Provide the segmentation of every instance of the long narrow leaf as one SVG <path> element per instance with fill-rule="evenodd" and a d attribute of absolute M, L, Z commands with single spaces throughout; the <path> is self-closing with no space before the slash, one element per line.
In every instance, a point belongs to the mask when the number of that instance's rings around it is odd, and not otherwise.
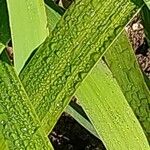
<path fill-rule="evenodd" d="M 7 42 L 10 37 L 10 36 L 9 21 L 7 7 L 6 0 L 0 0 L 0 42 L 4 44 L 5 46 Z"/>
<path fill-rule="evenodd" d="M 0 45 L 0 54 L 1 54 L 5 47 L 1 42 Z"/>
<path fill-rule="evenodd" d="M 144 28 L 144 30 L 148 43 L 149 47 L 150 45 L 150 27 L 149 29 L 150 25 L 150 11 L 147 6 L 144 6 L 140 13 L 141 15 L 142 20 Z"/>
<path fill-rule="evenodd" d="M 76 108 L 75 106 L 75 108 L 72 106 L 68 105 L 65 110 L 65 112 L 67 112 L 69 114 L 78 122 L 86 129 L 92 134 L 96 137 L 99 138 L 100 138 L 95 129 L 91 123 L 81 112 L 82 111 L 78 111 Z"/>
<path fill-rule="evenodd" d="M 0 148 L 1 150 L 14 149 L 18 150 L 25 149 L 32 149 L 49 150 L 53 149 L 50 144 L 49 145 L 48 139 L 41 129 L 41 127 L 34 110 L 33 109 L 29 100 L 15 72 L 13 67 L 5 60 L 7 60 L 5 56 L 4 51 L 3 53 L 0 57 Z"/>
<path fill-rule="evenodd" d="M 50 29 L 50 32 L 53 30 L 59 20 L 60 20 L 61 16 L 51 8 L 45 4 L 47 16 L 48 22 L 47 20 L 48 24 L 48 28 Z"/>
<path fill-rule="evenodd" d="M 87 120 L 86 114 L 83 113 L 83 109 L 76 104 L 74 103 L 69 103 L 71 104 L 67 106 L 65 110 L 65 112 L 72 116 L 76 121 L 86 129 L 92 134 L 98 138 L 99 138 L 99 137 L 96 131 L 95 130 L 95 129 L 88 119 Z M 50 29 L 54 29 L 54 28 L 60 19 L 61 17 L 61 15 L 60 15 L 55 11 L 53 9 L 46 5 L 46 10 L 48 17 L 47 16 L 48 20 L 48 23 L 50 27 Z"/>
<path fill-rule="evenodd" d="M 137 6 L 129 0 L 122 0 L 118 2 L 118 0 L 94 1 L 85 0 L 81 1 L 77 0 L 73 6 L 67 11 L 61 20 L 52 33 L 38 50 L 35 55 L 29 63 L 20 74 L 20 77 L 30 99 L 32 103 L 35 107 L 36 111 L 41 122 L 44 127 L 46 133 L 52 130 L 58 118 L 61 114 L 69 102 L 71 97 L 74 93 L 77 88 L 94 65 L 115 40 L 120 32 L 126 24 L 131 17 L 138 10 L 138 6 Z"/>
<path fill-rule="evenodd" d="M 81 120 L 80 121 L 81 115 L 77 112 L 70 106 L 68 106 L 66 110 L 67 110 L 67 112 L 71 114 L 76 120 L 77 118 L 77 122 L 78 121 L 84 126 L 86 126 L 86 125 L 83 125 L 84 124 L 88 121 L 84 119 L 82 119 L 86 121 L 85 122 Z M 120 37 L 117 41 L 118 43 L 122 43 L 125 44 L 126 42 L 126 46 L 124 47 L 126 47 L 132 51 L 133 51 L 126 37 L 126 35 L 125 37 L 122 33 L 121 38 Z M 139 68 L 138 71 L 137 75 L 138 77 L 142 77 L 141 73 L 139 73 Z M 110 48 L 114 53 L 117 51 L 114 51 L 114 47 L 112 45 L 112 48 Z M 135 57 L 133 57 L 133 53 L 131 54 L 132 60 L 135 60 Z M 140 112 L 136 113 L 135 113 L 138 117 L 140 114 Z M 130 54 L 128 51 L 126 52 L 129 54 Z M 147 120 L 144 122 L 147 122 L 149 124 Z M 89 127 L 88 125 L 87 127 L 87 129 L 89 129 L 88 126 Z M 147 9 L 145 8 L 142 9 L 143 12 L 143 9 Z M 123 48 L 122 44 L 121 47 L 122 48 Z M 111 54 L 111 50 L 109 53 Z M 130 65 L 128 64 L 128 66 L 132 66 Z M 138 67 L 137 65 L 136 69 Z M 121 70 L 120 70 L 121 72 L 123 71 Z M 137 105 L 136 103 L 135 107 Z M 137 106 L 138 108 L 140 107 L 138 106 Z M 146 107 L 142 108 L 145 109 L 145 108 Z M 148 130 L 148 125 L 147 128 Z M 53 13 L 52 11 L 51 13 Z M 147 90 L 146 88 L 145 90 Z M 123 39 L 125 40 L 122 40 Z M 92 74 L 91 75 L 92 77 Z M 140 90 L 140 87 L 139 88 Z M 145 130 L 145 127 L 144 128 Z"/>
<path fill-rule="evenodd" d="M 108 150 L 138 150 L 136 149 L 146 150 L 150 149 L 149 145 L 141 127 L 139 123 L 127 102 L 124 96 L 121 91 L 121 90 L 116 81 L 111 73 L 105 65 L 101 63 L 99 63 L 92 71 L 92 72 L 86 79 L 77 91 L 76 94 L 80 101 L 85 111 L 86 112 L 97 131 L 97 132 L 103 141 Z"/>
<path fill-rule="evenodd" d="M 30 55 L 33 49 L 34 49 L 40 45 L 45 39 L 47 35 L 47 27 L 46 29 L 47 21 L 46 14 L 44 6 L 43 0 L 17 0 L 7 0 L 8 10 L 9 12 L 9 16 L 11 31 L 13 45 L 14 55 L 14 64 L 16 68 L 17 72 L 19 72 L 22 67 L 27 59 Z"/>
<path fill-rule="evenodd" d="M 150 102 L 150 95 L 149 90 L 146 85 L 142 74 L 140 71 L 140 69 L 135 57 L 131 46 L 128 41 L 127 37 L 124 32 L 117 41 L 114 46 L 113 45 L 105 55 L 106 60 L 108 64 L 108 65 L 117 81 L 123 92 L 126 98 L 133 110 L 141 124 L 146 134 L 149 141 L 150 143 L 150 106 L 149 108 Z"/>
<path fill-rule="evenodd" d="M 150 0 L 143 0 L 149 9 L 150 9 Z M 148 17 L 147 19 L 149 19 Z"/>

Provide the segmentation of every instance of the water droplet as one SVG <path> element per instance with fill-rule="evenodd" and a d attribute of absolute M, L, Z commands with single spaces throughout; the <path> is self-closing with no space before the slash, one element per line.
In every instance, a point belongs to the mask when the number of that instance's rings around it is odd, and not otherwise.
<path fill-rule="evenodd" d="M 24 128 L 21 130 L 26 131 L 27 131 L 27 128 Z"/>
<path fill-rule="evenodd" d="M 95 14 L 95 11 L 93 10 L 91 10 L 91 14 L 90 14 L 92 18 Z"/>
<path fill-rule="evenodd" d="M 5 122 L 3 119 L 1 122 L 2 126 Z"/>
<path fill-rule="evenodd" d="M 29 10 L 32 8 L 29 6 L 26 8 Z"/>

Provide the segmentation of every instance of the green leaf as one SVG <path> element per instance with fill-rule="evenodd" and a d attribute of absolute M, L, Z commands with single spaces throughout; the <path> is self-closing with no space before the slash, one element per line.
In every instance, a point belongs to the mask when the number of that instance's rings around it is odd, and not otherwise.
<path fill-rule="evenodd" d="M 98 138 L 99 138 L 99 137 L 93 126 L 89 121 L 83 111 L 81 107 L 80 107 L 76 104 L 71 102 L 70 105 L 67 106 L 65 110 L 65 112 L 72 116 L 77 122 L 78 122 L 86 129 L 92 134 Z M 59 21 L 61 17 L 58 13 L 48 6 L 46 4 L 46 9 L 48 21 L 48 25 L 51 26 L 48 28 L 53 29 L 56 25 L 58 21 Z"/>
<path fill-rule="evenodd" d="M 150 9 L 150 0 L 143 0 L 149 9 Z M 148 19 L 148 18 L 147 17 L 147 19 Z"/>
<path fill-rule="evenodd" d="M 85 120 L 85 122 L 83 121 L 78 118 L 78 115 L 83 118 L 78 112 L 75 112 L 77 111 L 70 106 L 67 107 L 67 112 L 70 112 L 71 114 L 76 120 L 82 124 L 84 123 L 84 126 L 85 128 L 86 126 L 86 124 L 85 123 L 86 122 L 88 121 L 84 119 Z M 118 44 L 119 45 L 119 43 L 123 43 L 127 45 L 124 47 L 128 47 L 126 48 L 130 49 L 130 52 L 127 51 L 128 55 L 129 54 L 131 53 L 131 54 L 132 60 L 135 60 L 135 58 L 131 52 L 132 50 L 132 49 L 129 43 L 128 44 L 128 40 L 125 35 L 122 34 L 121 36 L 122 37 L 117 40 Z M 109 52 L 111 56 L 112 51 L 111 53 L 112 50 L 113 52 L 113 53 L 117 51 L 114 51 L 114 47 L 112 46 L 113 47 L 109 49 L 113 49 Z M 137 73 L 139 76 L 139 67 L 138 69 L 138 73 Z M 137 116 L 141 115 L 139 113 L 138 112 Z M 143 77 L 141 75 L 141 72 L 139 77 Z M 128 65 L 132 66 L 130 64 L 132 63 L 128 64 Z M 138 67 L 136 63 L 136 67 L 137 66 L 136 68 Z M 122 44 L 121 47 L 122 48 L 123 48 Z M 119 46 L 117 47 L 121 48 Z M 127 53 L 126 56 L 128 56 Z M 137 106 L 138 108 L 140 107 L 138 106 Z M 119 65 L 118 63 L 117 66 Z M 121 69 L 120 71 L 122 72 Z M 137 103 L 136 105 L 138 105 Z M 123 57 L 124 59 L 124 56 Z M 133 76 L 134 78 L 134 75 Z M 87 127 L 88 129 L 88 126 Z"/>
<path fill-rule="evenodd" d="M 47 137 L 43 132 L 38 119 L 34 110 L 25 92 L 25 91 L 20 82 L 13 67 L 8 63 L 6 56 L 7 55 L 3 52 L 1 56 L 0 57 L 0 106 L 0 150 L 13 149 L 19 150 L 24 149 L 30 149 L 51 150 L 53 149 L 49 142 Z"/>
<path fill-rule="evenodd" d="M 0 54 L 1 54 L 5 47 L 1 42 L 0 45 Z"/>
<path fill-rule="evenodd" d="M 95 129 L 89 120 L 88 118 L 87 120 L 87 115 L 86 117 L 84 113 L 83 115 L 84 111 L 80 108 L 79 109 L 79 105 L 78 107 L 77 104 L 72 103 L 72 104 L 67 106 L 65 110 L 65 112 L 66 112 L 70 115 L 78 122 L 87 130 L 96 137 L 99 138 L 99 136 L 96 131 Z"/>
<path fill-rule="evenodd" d="M 4 44 L 5 46 L 7 42 L 10 37 L 10 36 L 9 21 L 7 7 L 6 0 L 0 0 L 0 42 Z"/>
<path fill-rule="evenodd" d="M 148 40 L 148 44 L 150 47 L 150 27 L 149 29 L 150 25 L 150 11 L 147 6 L 144 6 L 140 12 L 142 20 L 142 23 L 144 27 L 144 31 L 146 36 L 147 42 Z"/>
<path fill-rule="evenodd" d="M 128 41 L 127 37 L 125 33 L 123 33 L 117 40 L 115 44 L 111 47 L 110 48 L 105 55 L 105 58 L 108 65 L 113 74 L 117 81 L 128 102 L 136 115 L 142 126 L 149 141 L 150 143 L 150 106 L 149 108 L 150 102 L 150 95 L 149 90 L 146 85 L 144 79 L 137 62 L 132 48 Z"/>
<path fill-rule="evenodd" d="M 92 134 L 98 138 L 99 138 L 99 137 L 93 126 L 89 121 L 86 115 L 83 111 L 83 109 L 76 104 L 72 102 L 66 107 L 65 112 L 68 113 L 70 115 L 78 122 L 86 129 Z M 50 29 L 53 29 L 56 25 L 59 20 L 60 20 L 61 16 L 62 15 L 60 15 L 55 11 L 53 9 L 46 5 L 46 10 L 48 18 L 48 24 L 50 27 Z"/>
<path fill-rule="evenodd" d="M 60 14 L 61 15 L 63 15 L 65 10 L 61 7 L 60 7 L 52 0 L 44 0 L 47 5 L 56 12 Z"/>
<path fill-rule="evenodd" d="M 53 9 L 46 5 L 45 6 L 48 20 L 48 24 L 47 22 L 48 26 L 49 30 L 50 28 L 50 33 L 52 31 L 60 19 L 62 17 L 58 14 L 60 13 L 55 12 Z"/>
<path fill-rule="evenodd" d="M 117 0 L 95 1 L 84 0 L 82 1 L 76 1 L 74 5 L 72 5 L 62 18 L 53 31 L 46 40 L 39 48 L 32 59 L 22 71 L 20 77 L 28 95 L 44 128 L 46 133 L 52 130 L 58 118 L 61 114 L 69 102 L 71 97 L 97 61 L 101 58 L 105 51 L 109 48 L 128 21 L 137 11 L 138 7 L 133 4 L 130 0 L 122 0 L 118 2 Z M 108 13 L 104 14 L 104 9 Z"/>
<path fill-rule="evenodd" d="M 83 107 L 83 108 L 93 124 L 102 140 L 108 150 L 135 150 L 139 149 L 143 150 L 147 150 L 150 148 L 146 138 L 141 127 L 139 123 L 127 102 L 121 90 L 113 76 L 105 64 L 101 63 L 98 63 L 80 87 L 79 90 L 77 90 L 76 94 L 80 101 L 79 101 Z"/>
<path fill-rule="evenodd" d="M 14 0 L 7 0 L 7 3 L 9 15 L 10 24 L 12 40 L 14 53 L 15 58 L 14 59 L 14 64 L 18 73 L 23 66 L 25 62 L 30 55 L 33 49 L 37 48 L 45 39 L 48 33 L 46 26 L 47 24 L 46 12 L 45 11 L 44 4 L 43 0 L 20 0 L 22 1 Z"/>
<path fill-rule="evenodd" d="M 131 46 L 128 41 L 127 37 L 126 37 L 123 32 L 121 36 L 120 34 L 120 38 L 117 39 L 117 43 L 114 47 L 114 44 L 106 54 L 106 60 L 107 58 L 113 63 L 114 63 L 113 69 L 115 70 L 116 68 L 116 72 L 113 71 L 113 73 L 118 77 L 116 78 L 120 78 L 121 82 L 120 80 L 119 82 L 124 89 L 128 89 L 129 87 L 129 85 L 125 84 L 130 82 L 122 82 L 123 79 L 126 79 L 126 75 L 124 71 L 125 70 L 125 66 L 123 71 L 120 66 L 118 69 L 118 66 L 125 65 L 123 66 L 127 65 L 129 67 L 133 67 L 132 63 L 133 65 L 134 63 L 136 67 L 135 66 L 136 72 L 134 69 L 134 74 L 130 72 L 130 76 L 134 82 L 135 83 L 137 82 L 137 78 L 139 79 L 143 79 L 138 83 L 133 85 L 132 86 L 139 90 L 139 91 L 145 95 L 145 93 L 146 93 L 149 98 L 149 94 L 148 90 L 145 85 L 143 78 L 143 76 L 139 69 L 137 62 L 134 62 L 136 58 L 135 57 Z M 146 119 L 143 119 L 143 115 L 139 113 L 142 113 L 136 110 L 139 109 L 139 99 L 136 94 L 136 104 L 132 103 L 130 103 L 131 107 L 133 107 L 133 112 L 134 110 L 136 115 L 140 120 L 141 124 L 144 130 L 146 130 L 148 131 L 145 131 L 147 136 L 149 140 L 149 135 L 147 135 L 148 134 L 150 133 L 149 131 L 150 129 L 149 125 L 150 123 L 146 117 L 148 118 L 149 114 L 148 113 L 144 118 Z M 144 24 L 146 29 L 149 30 L 148 26 L 150 22 L 150 21 L 147 20 L 150 13 L 150 12 L 145 5 L 140 12 L 141 12 L 142 15 L 144 20 L 143 20 L 145 24 Z M 116 53 L 119 49 L 121 51 L 126 48 L 128 49 L 121 55 Z M 150 112 L 149 108 L 148 110 L 148 105 L 146 102 L 145 105 L 147 105 L 147 107 L 143 106 L 144 107 L 140 110 L 144 109 L 148 112 Z M 78 117 L 72 113 L 71 114 L 74 118 L 78 120 Z M 125 58 L 128 57 L 128 61 L 122 61 L 122 58 Z M 131 96 L 132 94 L 135 95 L 135 91 L 131 90 L 130 91 Z M 130 101 L 131 101 L 131 97 L 127 94 L 128 95 L 127 100 Z M 67 110 L 73 109 L 70 105 L 68 109 L 67 107 Z M 123 78 L 120 74 L 124 74 Z M 147 83 L 149 83 L 149 81 L 147 78 Z M 114 58 L 113 54 L 116 55 Z M 120 58 L 121 60 L 119 61 L 118 59 Z M 145 127 L 144 123 L 145 125 L 146 123 L 146 129 Z M 139 83 L 141 86 L 138 86 Z M 116 58 L 116 60 L 113 59 Z M 128 70 L 125 71 L 128 72 Z M 121 84 L 125 83 L 124 84 L 124 85 Z M 145 92 L 146 90 L 148 92 Z M 76 111 L 74 110 L 73 110 L 71 111 Z M 116 61 L 114 62 L 111 61 Z M 136 79 L 135 76 L 137 77 Z M 132 62 L 131 61 L 132 58 Z M 147 99 L 149 99 L 148 97 Z M 118 73 L 119 72 L 119 75 Z M 124 90 L 123 91 L 124 93 Z M 82 122 L 81 123 L 82 125 Z"/>

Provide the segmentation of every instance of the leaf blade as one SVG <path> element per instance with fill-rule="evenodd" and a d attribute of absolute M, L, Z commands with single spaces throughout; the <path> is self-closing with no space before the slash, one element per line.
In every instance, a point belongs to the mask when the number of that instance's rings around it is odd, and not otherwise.
<path fill-rule="evenodd" d="M 104 11 L 99 8 L 102 6 L 112 13 L 112 18 L 115 17 L 108 24 L 107 37 L 103 38 L 102 34 L 105 34 L 105 29 L 101 29 L 96 32 L 94 31 L 100 26 L 99 22 L 93 26 L 92 21 L 96 20 L 95 16 L 89 16 L 88 21 L 87 19 L 88 24 L 86 32 L 81 30 L 79 35 L 75 38 L 72 29 L 78 27 L 79 30 L 82 29 L 81 26 L 84 26 L 84 19 L 72 21 L 68 24 L 69 20 L 67 19 L 72 18 L 85 17 L 87 13 L 83 13 L 82 16 L 78 13 L 79 8 L 83 6 L 84 10 L 89 12 L 89 8 L 91 11 L 91 4 L 86 1 L 81 2 L 77 0 L 76 4 L 72 5 L 63 17 L 52 33 L 47 39 L 44 44 L 40 47 L 35 56 L 22 72 L 21 71 L 20 77 L 27 92 L 33 104 L 36 108 L 36 111 L 44 127 L 46 133 L 48 133 L 54 126 L 58 117 L 59 117 L 65 108 L 69 101 L 72 95 L 81 82 L 93 66 L 104 53 L 107 48 L 113 43 L 116 36 L 123 28 L 128 21 L 131 16 L 138 10 L 138 7 L 128 0 L 124 1 L 116 2 L 117 6 L 108 5 L 110 1 L 108 0 L 104 3 L 101 1 L 93 4 L 96 10 L 97 10 L 95 15 L 98 17 L 101 24 L 106 23 L 106 21 L 111 20 L 108 13 L 108 17 L 99 15 Z M 92 27 L 94 34 L 93 38 L 97 37 L 94 44 L 90 34 L 91 28 Z M 80 49 L 83 53 L 80 54 L 78 47 L 82 43 L 86 44 Z M 49 65 L 53 66 L 57 70 L 50 70 L 48 66 Z M 40 77 L 39 81 L 34 79 L 35 74 Z M 44 85 L 47 90 L 41 89 L 42 85 Z M 72 36 L 74 37 L 73 41 L 68 41 Z M 44 70 L 40 69 L 41 63 L 44 68 Z M 91 42 L 91 45 L 87 46 L 86 43 Z M 61 88 L 54 88 L 58 84 Z M 68 39 L 64 41 L 62 46 L 62 39 Z M 98 50 L 95 45 L 102 48 Z M 71 47 L 72 47 L 71 51 L 66 52 Z M 71 57 L 71 53 L 76 54 Z M 71 68 L 72 63 L 75 65 Z M 111 3 L 111 4 L 115 3 L 115 0 Z M 124 14 L 128 15 L 125 18 Z M 64 35 L 61 34 L 65 31 Z M 87 39 L 85 35 L 88 35 Z M 56 47 L 60 45 L 60 48 Z M 81 63 L 80 59 L 83 59 Z M 43 84 L 47 82 L 47 85 Z M 66 94 L 63 94 L 65 90 Z M 49 113 L 45 112 L 49 110 Z M 72 26 L 68 25 L 71 23 Z M 69 78 L 67 77 L 72 74 Z M 52 84 L 48 83 L 51 81 Z M 93 49 L 90 48 L 93 46 Z M 79 59 L 76 58 L 82 57 Z M 60 84 L 58 83 L 63 82 Z M 58 67 L 61 66 L 61 68 Z"/>
<path fill-rule="evenodd" d="M 150 148 L 146 138 L 140 125 L 122 93 L 120 89 L 120 88 L 108 69 L 104 64 L 100 63 L 92 70 L 92 73 L 88 76 L 84 82 L 77 91 L 76 94 L 80 101 L 80 102 L 90 119 L 107 148 L 113 150 L 120 149 L 124 150 L 129 149 L 140 149 L 138 148 L 145 150 Z"/>
<path fill-rule="evenodd" d="M 6 44 L 7 43 L 9 38 L 10 38 L 10 35 L 9 22 L 8 14 L 6 1 L 4 0 L 0 0 L 0 20 L 1 18 L 0 25 L 0 42 L 4 44 L 5 46 Z"/>
<path fill-rule="evenodd" d="M 149 141 L 150 143 L 150 110 L 149 106 L 150 102 L 150 95 L 149 90 L 146 85 L 144 79 L 137 62 L 132 48 L 128 40 L 125 32 L 124 32 L 117 41 L 116 44 L 109 49 L 110 50 L 106 52 L 105 57 L 107 63 L 109 67 L 116 79 L 118 83 L 128 102 L 136 115 L 142 126 Z"/>
<path fill-rule="evenodd" d="M 144 0 L 145 3 L 150 10 L 150 0 Z"/>
<path fill-rule="evenodd" d="M 14 64 L 18 73 L 23 66 L 25 62 L 30 55 L 33 49 L 37 48 L 45 39 L 48 34 L 46 26 L 47 24 L 47 20 L 44 6 L 44 2 L 41 0 L 31 0 L 33 1 L 25 0 L 19 1 L 15 0 L 13 1 L 7 0 L 7 3 L 9 15 L 10 24 L 12 40 L 14 53 Z"/>
<path fill-rule="evenodd" d="M 71 105 L 68 105 L 65 110 L 65 112 L 72 116 L 77 122 L 81 125 L 88 131 L 96 137 L 99 138 L 99 136 L 96 131 L 95 129 L 89 120 L 83 116 L 83 114 Z"/>
<path fill-rule="evenodd" d="M 0 45 L 0 54 L 1 54 L 5 47 L 1 42 Z"/>
<path fill-rule="evenodd" d="M 48 149 L 52 150 L 53 149 L 48 140 L 48 139 L 42 130 L 39 121 L 33 108 L 26 94 L 24 89 L 19 80 L 13 67 L 10 65 L 5 53 L 3 52 L 0 58 L 0 92 L 0 140 L 0 149 L 16 149 L 20 150 L 21 148 L 24 149 Z"/>

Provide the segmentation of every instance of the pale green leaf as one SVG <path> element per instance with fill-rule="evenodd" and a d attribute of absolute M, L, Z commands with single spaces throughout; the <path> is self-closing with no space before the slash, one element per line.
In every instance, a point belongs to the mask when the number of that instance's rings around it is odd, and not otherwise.
<path fill-rule="evenodd" d="M 143 0 L 149 9 L 150 9 L 150 0 Z M 147 19 L 148 19 L 148 18 L 147 17 Z"/>
<path fill-rule="evenodd" d="M 124 55 L 127 56 L 131 54 L 131 56 L 127 58 L 130 58 L 130 60 L 132 56 L 132 60 L 135 60 L 135 57 L 133 56 L 133 52 L 131 52 L 132 51 L 133 51 L 129 43 L 127 38 L 125 37 L 127 36 L 121 35 L 121 39 L 120 37 L 117 41 L 118 42 L 118 46 L 119 47 L 115 46 L 115 50 L 116 48 L 123 49 L 123 45 L 124 44 L 126 44 L 126 46 L 124 46 L 124 48 L 128 48 L 129 50 L 128 49 Z M 136 75 L 140 78 L 143 78 L 141 73 L 140 73 L 139 69 L 137 65 L 137 62 L 135 62 L 136 66 L 136 69 L 139 71 L 136 71 Z M 111 50 L 109 51 L 110 57 L 110 59 L 114 59 L 112 58 L 111 57 L 111 53 L 114 53 L 118 50 L 114 51 L 114 47 L 113 45 L 111 49 L 110 47 Z M 134 109 L 132 110 L 136 111 L 135 113 L 138 117 L 139 119 L 140 114 L 141 116 L 140 112 L 138 112 Z M 140 107 L 136 105 L 140 104 L 139 103 L 138 101 L 135 106 L 131 106 L 137 109 L 138 108 Z M 71 112 L 72 117 L 74 115 L 74 118 L 78 120 L 78 117 L 77 116 L 72 113 Z M 147 109 L 147 107 L 143 106 L 142 110 L 143 109 Z M 69 108 L 66 109 L 68 110 L 72 109 L 70 105 Z M 146 122 L 144 123 L 149 124 L 147 120 L 144 121 Z M 131 66 L 131 63 L 128 63 L 128 66 Z M 135 75 L 134 74 L 130 76 L 134 77 L 132 78 L 134 78 Z M 148 130 L 149 130 L 148 128 L 150 128 L 150 127 L 148 127 L 148 124 L 146 128 Z M 146 10 L 145 6 L 142 10 L 142 13 L 145 8 Z M 119 72 L 123 72 L 120 68 Z M 144 125 L 143 124 L 143 123 L 142 124 L 143 128 L 145 129 Z M 119 44 L 119 43 L 122 43 L 121 47 Z M 117 64 L 116 67 L 120 65 L 121 64 Z M 119 54 L 118 57 L 119 58 L 121 59 L 122 57 L 120 58 Z M 141 88 L 142 87 L 139 87 L 139 91 Z M 134 91 L 131 91 L 132 94 Z M 144 81 L 145 80 L 141 81 L 144 82 Z M 147 90 L 147 88 L 144 89 Z M 143 120 L 141 121 L 142 122 L 143 122 Z M 130 62 L 129 60 L 128 62 Z M 148 133 L 148 131 L 146 132 Z M 130 52 L 129 51 L 130 49 Z M 124 56 L 123 57 L 124 59 Z M 119 75 L 118 76 L 119 78 Z M 143 94 L 143 91 L 142 92 Z"/>
<path fill-rule="evenodd" d="M 106 64 L 98 63 L 83 83 L 77 91 L 76 94 L 79 99 L 81 104 L 97 131 L 97 132 L 101 138 L 105 145 L 108 150 L 138 150 L 136 149 L 145 150 L 149 150 L 150 148 L 146 138 L 141 127 L 139 123 L 127 102 L 121 90 L 116 81 L 111 73 L 105 65 Z"/>
<path fill-rule="evenodd" d="M 5 47 L 1 42 L 0 45 L 0 54 L 1 54 Z"/>
<path fill-rule="evenodd" d="M 131 46 L 128 41 L 127 37 L 125 33 L 123 33 L 116 41 L 114 45 L 109 49 L 105 55 L 105 58 L 107 63 L 118 83 L 128 102 L 136 115 L 142 126 L 149 141 L 150 143 L 150 106 L 149 108 L 150 102 L 150 95 L 149 90 L 146 85 L 138 64 L 134 55 L 134 51 L 133 51 Z"/>
<path fill-rule="evenodd" d="M 25 62 L 30 55 L 33 49 L 37 48 L 45 39 L 48 34 L 47 27 L 46 29 L 47 23 L 47 21 L 45 9 L 43 0 L 7 0 L 7 3 L 9 15 L 10 24 L 12 40 L 14 53 L 14 64 L 17 71 L 18 73 L 23 66 Z"/>
<path fill-rule="evenodd" d="M 83 126 L 86 127 L 86 124 L 85 123 L 88 121 L 86 120 L 85 122 L 81 120 L 79 118 L 78 120 L 78 115 L 76 111 L 70 106 L 68 106 L 67 109 L 68 113 L 69 111 L 73 117 L 83 125 L 84 123 L 85 125 Z M 118 44 L 121 40 L 122 39 L 124 38 L 124 40 L 122 41 L 129 40 L 124 36 L 122 34 L 122 37 L 118 39 Z M 122 44 L 127 43 L 125 47 L 127 47 L 132 50 L 130 44 L 128 47 L 128 42 L 122 42 L 124 43 Z M 139 116 L 141 114 L 138 113 L 137 115 Z M 112 48 L 111 48 L 112 50 L 114 49 Z M 134 54 L 130 55 L 133 56 L 133 55 Z M 111 60 L 111 55 L 110 58 Z M 140 76 L 141 78 L 141 73 Z M 133 59 L 135 59 L 134 57 Z M 119 40 L 120 40 L 120 41 L 119 42 Z M 115 51 L 114 50 L 114 52 L 115 52 Z M 118 55 L 118 57 L 119 57 L 119 56 Z M 129 62 L 130 62 L 130 61 L 129 60 Z M 138 70 L 139 70 L 139 69 L 138 68 Z M 144 81 L 143 80 L 143 82 L 144 82 Z M 87 124 L 88 124 L 88 123 L 87 122 Z M 87 127 L 88 129 L 88 126 Z"/>
<path fill-rule="evenodd" d="M 88 128 L 90 124 L 91 123 L 87 123 L 87 120 L 85 118 L 82 117 L 84 116 L 82 116 L 74 109 L 70 106 L 67 107 L 67 112 L 71 114 L 76 120 L 89 130 L 92 131 L 94 132 L 92 133 L 96 133 L 92 130 L 89 129 L 91 128 Z M 123 43 L 127 43 L 127 44 L 128 45 L 128 43 L 129 42 L 125 41 L 126 40 L 128 39 L 126 37 L 122 35 L 122 36 L 123 37 L 118 39 L 117 43 L 118 41 L 118 44 L 121 40 L 122 43 L 121 38 L 122 39 L 123 38 L 125 38 Z M 129 46 L 126 46 L 127 47 L 131 49 L 131 48 L 130 44 Z M 82 121 L 80 118 L 83 118 L 83 119 Z M 120 40 L 119 42 L 119 40 L 119 39 L 120 39 Z"/>

